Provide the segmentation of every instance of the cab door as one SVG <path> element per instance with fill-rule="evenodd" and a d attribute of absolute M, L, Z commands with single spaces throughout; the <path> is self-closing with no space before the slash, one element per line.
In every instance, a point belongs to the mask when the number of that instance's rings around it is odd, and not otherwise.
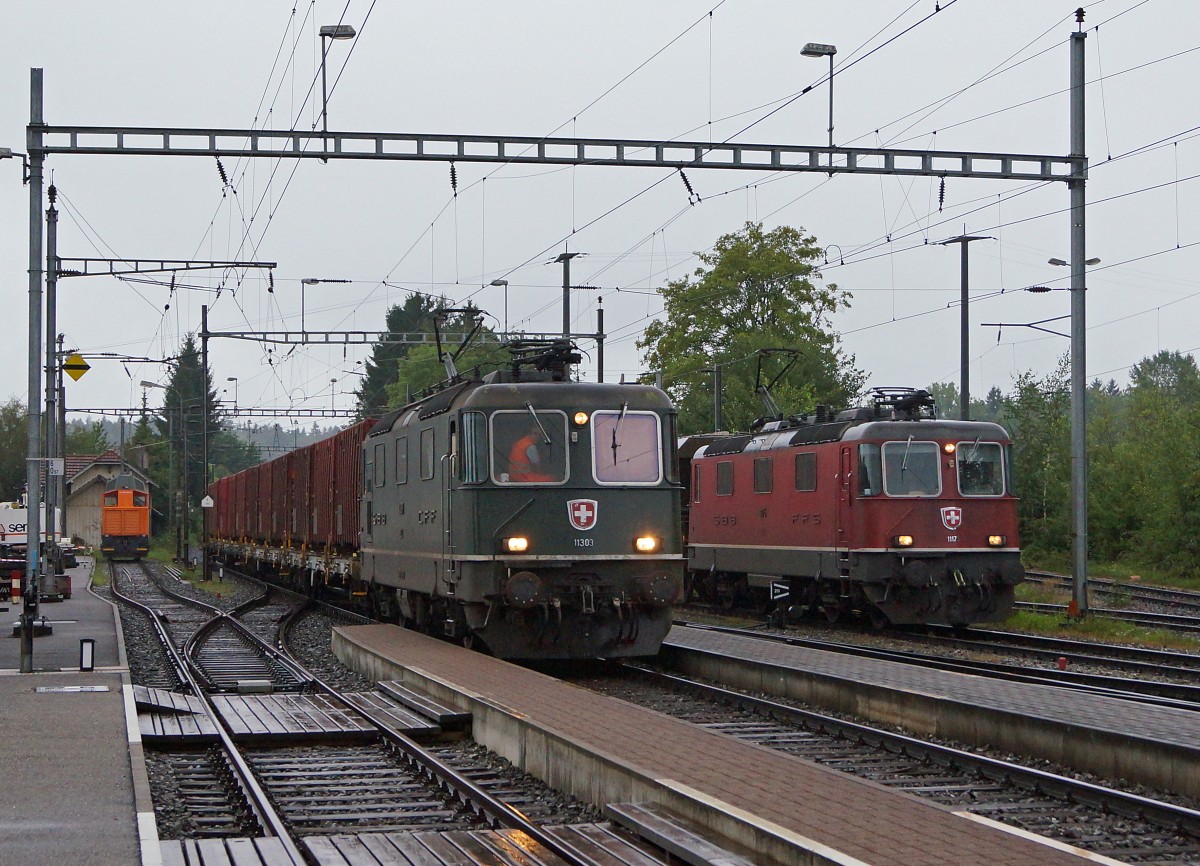
<path fill-rule="evenodd" d="M 854 456 L 852 447 L 843 446 L 840 450 L 837 480 L 837 498 L 835 544 L 840 551 L 850 547 L 853 533 L 851 499 L 853 492 Z"/>

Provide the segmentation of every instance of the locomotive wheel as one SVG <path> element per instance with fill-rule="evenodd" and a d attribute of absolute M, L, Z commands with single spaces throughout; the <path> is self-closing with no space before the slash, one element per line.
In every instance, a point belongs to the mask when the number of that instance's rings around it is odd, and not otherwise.
<path fill-rule="evenodd" d="M 822 605 L 821 610 L 825 617 L 826 621 L 830 624 L 835 624 L 841 620 L 843 611 L 840 605 Z"/>

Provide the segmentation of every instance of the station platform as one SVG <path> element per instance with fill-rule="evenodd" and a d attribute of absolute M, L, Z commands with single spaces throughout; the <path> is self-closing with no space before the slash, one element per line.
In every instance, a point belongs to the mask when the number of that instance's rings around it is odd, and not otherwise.
<path fill-rule="evenodd" d="M 995 748 L 1088 771 L 1106 779 L 1140 783 L 1165 792 L 1200 799 L 1200 713 L 1041 684 L 1013 682 L 773 642 L 706 629 L 675 626 L 669 633 L 658 661 L 681 672 L 712 679 L 732 687 L 800 700 L 815 706 L 975 746 Z"/>
<path fill-rule="evenodd" d="M 1113 861 L 933 804 L 909 795 L 592 692 L 545 675 L 394 626 L 374 625 L 335 628 L 333 648 L 342 661 L 374 680 L 398 680 L 472 714 L 474 739 L 560 790 L 599 805 L 634 802 L 659 804 L 714 833 L 781 863 L 850 866 L 958 866 L 969 863 L 1052 866 Z"/>
<path fill-rule="evenodd" d="M 9 636 L 20 614 L 20 605 L 9 605 L 8 624 L 0 641 L 0 730 L 4 731 L 3 775 L 5 794 L 0 803 L 0 861 L 7 863 L 58 863 L 82 866 L 156 866 L 161 863 L 147 778 L 115 607 L 88 591 L 93 562 L 81 557 L 79 567 L 70 570 L 73 597 L 61 602 L 44 602 L 39 606 L 53 633 L 34 638 L 32 673 L 20 674 L 20 638 Z M 80 640 L 94 640 L 93 671 L 80 671 Z"/>

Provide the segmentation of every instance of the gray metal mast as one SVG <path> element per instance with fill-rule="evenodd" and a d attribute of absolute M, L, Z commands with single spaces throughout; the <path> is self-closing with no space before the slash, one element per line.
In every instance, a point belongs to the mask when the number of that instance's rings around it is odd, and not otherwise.
<path fill-rule="evenodd" d="M 46 505 L 45 528 L 47 539 L 43 553 L 44 567 L 52 576 L 58 573 L 60 561 L 53 534 L 57 527 L 56 510 L 60 504 L 57 496 L 58 488 L 56 477 L 51 475 L 52 460 L 65 455 L 58 453 L 58 384 L 56 374 L 58 363 L 56 341 L 56 296 L 58 272 L 57 253 L 57 234 L 58 212 L 55 206 L 57 191 L 53 183 L 48 187 L 49 206 L 46 212 L 45 341 L 45 445 L 46 484 L 44 499 Z"/>
<path fill-rule="evenodd" d="M 1087 514 L 1086 386 L 1085 277 L 1086 248 L 1085 213 L 1085 185 L 1087 173 L 1085 130 L 1085 33 L 1082 29 L 1084 9 L 1075 11 L 1079 30 L 1070 35 L 1070 156 L 1079 166 L 1068 183 L 1070 191 L 1071 241 L 1071 475 L 1073 539 L 1073 604 L 1079 617 L 1088 614 L 1087 571 Z"/>
<path fill-rule="evenodd" d="M 960 263 L 960 406 L 960 420 L 969 420 L 970 405 L 969 368 L 969 263 L 968 246 L 969 242 L 991 238 L 983 236 L 970 236 L 966 234 L 940 242 L 941 246 L 956 243 L 961 244 Z"/>
<path fill-rule="evenodd" d="M 562 335 L 564 339 L 569 339 L 570 335 L 570 260 L 581 254 L 577 252 L 563 252 L 554 261 L 563 265 L 562 305 L 562 312 L 563 318 Z"/>
<path fill-rule="evenodd" d="M 29 164 L 29 212 L 30 224 L 29 277 L 29 335 L 27 455 L 27 529 L 26 580 L 21 620 L 20 670 L 24 673 L 32 672 L 33 632 L 38 605 L 39 531 L 39 512 L 41 505 L 39 466 L 41 451 L 40 431 L 41 421 L 41 365 L 42 253 L 41 200 L 43 189 L 43 69 L 33 67 L 31 75 L 30 123 L 27 133 L 27 148 Z"/>

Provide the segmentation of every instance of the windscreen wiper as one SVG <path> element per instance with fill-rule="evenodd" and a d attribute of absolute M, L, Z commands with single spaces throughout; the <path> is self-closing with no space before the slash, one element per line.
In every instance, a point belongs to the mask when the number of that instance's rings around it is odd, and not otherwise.
<path fill-rule="evenodd" d="M 618 434 L 621 424 L 628 408 L 628 402 L 622 404 L 620 413 L 612 432 L 612 447 L 614 467 L 617 463 L 617 452 L 619 447 Z"/>

